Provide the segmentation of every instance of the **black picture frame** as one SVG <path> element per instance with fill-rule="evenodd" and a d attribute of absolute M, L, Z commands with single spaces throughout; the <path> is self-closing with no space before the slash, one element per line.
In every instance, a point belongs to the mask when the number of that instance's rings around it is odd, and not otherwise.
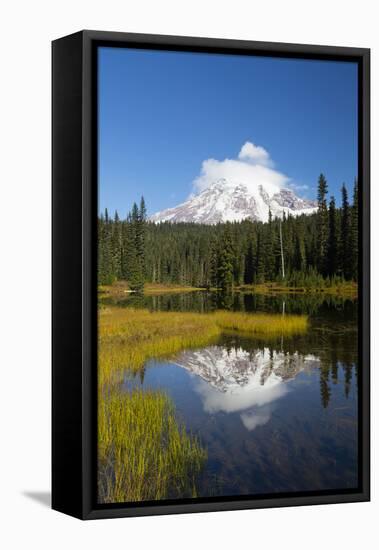
<path fill-rule="evenodd" d="M 52 42 L 52 152 L 53 212 L 52 371 L 52 508 L 81 519 L 88 519 L 229 510 L 366 501 L 370 500 L 370 49 L 323 46 L 109 32 L 85 30 Z M 361 363 L 359 386 L 359 457 L 360 483 L 358 489 L 338 492 L 328 491 L 290 495 L 186 500 L 162 501 L 133 504 L 96 505 L 96 431 L 97 405 L 96 401 L 97 297 L 96 272 L 97 242 L 96 238 L 97 218 L 97 76 L 96 51 L 99 45 L 167 50 L 310 59 L 320 59 L 357 62 L 359 75 L 359 210 L 360 260 L 359 291 L 359 358 Z"/>

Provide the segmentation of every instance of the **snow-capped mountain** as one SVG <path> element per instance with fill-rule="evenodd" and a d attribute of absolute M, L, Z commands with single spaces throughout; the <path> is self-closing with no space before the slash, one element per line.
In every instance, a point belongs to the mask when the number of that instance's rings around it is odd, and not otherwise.
<path fill-rule="evenodd" d="M 156 222 L 170 221 L 175 222 L 193 222 L 213 225 L 220 222 L 233 221 L 247 220 L 267 222 L 270 210 L 273 218 L 282 216 L 283 212 L 294 216 L 314 213 L 317 209 L 317 202 L 300 198 L 290 189 L 263 183 L 259 185 L 252 183 L 235 181 L 228 179 L 222 178 L 215 181 L 208 187 L 197 195 L 191 197 L 183 203 L 175 207 L 166 209 L 151 216 L 150 220 Z"/>
<path fill-rule="evenodd" d="M 175 364 L 185 369 L 194 375 L 195 390 L 199 395 L 202 401 L 204 410 L 211 414 L 220 412 L 227 413 L 240 413 L 241 420 L 246 429 L 250 431 L 267 423 L 270 419 L 275 402 L 290 391 L 287 383 L 303 371 L 309 371 L 314 367 L 319 367 L 320 359 L 313 355 L 303 355 L 296 352 L 291 354 L 280 351 L 271 351 L 267 348 L 257 350 L 249 352 L 241 348 L 233 348 L 228 350 L 221 346 L 211 346 L 201 350 L 181 352 L 175 360 Z"/>
<path fill-rule="evenodd" d="M 216 389 L 222 392 L 234 392 L 239 388 L 249 387 L 263 390 L 262 386 L 271 386 L 293 379 L 300 372 L 314 366 L 319 366 L 321 360 L 313 355 L 303 355 L 296 352 L 291 354 L 280 351 L 272 351 L 268 348 L 260 349 L 250 352 L 240 348 L 233 348 L 228 350 L 222 346 L 215 345 L 199 350 L 188 350 L 181 353 L 175 359 L 175 364 L 198 376 Z"/>

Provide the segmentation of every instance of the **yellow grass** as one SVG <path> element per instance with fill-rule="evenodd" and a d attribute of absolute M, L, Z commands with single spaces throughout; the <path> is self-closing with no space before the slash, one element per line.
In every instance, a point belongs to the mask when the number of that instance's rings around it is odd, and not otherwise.
<path fill-rule="evenodd" d="M 196 496 L 195 477 L 200 470 L 207 456 L 206 452 L 200 445 L 196 437 L 187 435 L 184 425 L 176 420 L 174 407 L 170 399 L 163 392 L 156 392 L 135 390 L 129 394 L 113 391 L 110 397 L 99 401 L 99 473 L 98 478 L 99 500 L 104 503 L 125 502 L 135 502 L 145 500 L 156 500 L 173 496 Z"/>
<path fill-rule="evenodd" d="M 306 316 L 290 315 L 257 314 L 221 311 L 206 314 L 187 312 L 152 312 L 141 309 L 107 307 L 99 311 L 99 385 L 119 380 L 123 371 L 137 372 L 149 359 L 169 357 L 184 349 L 204 346 L 210 343 L 224 332 L 234 331 L 258 337 L 274 337 L 304 332 L 307 328 L 308 321 Z"/>

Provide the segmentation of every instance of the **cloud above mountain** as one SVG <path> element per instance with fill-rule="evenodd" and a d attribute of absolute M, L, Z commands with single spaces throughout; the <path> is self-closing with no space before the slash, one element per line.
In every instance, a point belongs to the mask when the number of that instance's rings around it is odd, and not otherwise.
<path fill-rule="evenodd" d="M 271 213 L 271 217 L 281 217 L 284 213 L 293 215 L 310 214 L 316 211 L 317 203 L 306 198 L 298 197 L 294 191 L 296 183 L 286 175 L 276 169 L 268 151 L 264 148 L 251 142 L 245 142 L 235 158 L 227 158 L 220 160 L 209 158 L 202 163 L 201 172 L 193 182 L 192 192 L 184 202 L 156 213 L 150 217 L 151 221 L 158 222 L 166 221 L 175 222 L 213 224 L 222 223 L 228 221 L 240 221 L 246 219 L 267 222 Z"/>
<path fill-rule="evenodd" d="M 257 146 L 251 142 L 247 141 L 242 147 L 238 155 L 238 158 L 243 161 L 270 167 L 273 165 L 268 152 L 262 146 Z"/>
<path fill-rule="evenodd" d="M 237 158 L 218 160 L 211 158 L 203 161 L 200 175 L 193 182 L 193 193 L 197 194 L 205 190 L 213 183 L 218 180 L 224 180 L 231 183 L 242 183 L 251 186 L 263 185 L 268 192 L 275 192 L 285 186 L 290 184 L 290 178 L 275 169 L 274 164 L 267 150 L 262 147 L 251 142 L 247 141 L 243 145 L 240 150 Z"/>

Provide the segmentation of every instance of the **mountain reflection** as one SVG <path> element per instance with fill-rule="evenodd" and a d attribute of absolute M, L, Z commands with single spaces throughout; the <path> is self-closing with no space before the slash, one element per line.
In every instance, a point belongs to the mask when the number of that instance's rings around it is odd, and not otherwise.
<path fill-rule="evenodd" d="M 270 418 L 274 402 L 279 399 L 289 391 L 286 383 L 297 376 L 301 372 L 320 366 L 320 359 L 311 354 L 305 355 L 272 350 L 266 348 L 248 351 L 240 347 L 228 347 L 213 345 L 200 350 L 182 352 L 174 361 L 177 365 L 196 375 L 195 389 L 202 399 L 204 410 L 209 413 L 223 412 L 228 413 L 239 412 L 241 420 L 249 431 L 253 430 L 258 426 L 266 424 Z"/>

